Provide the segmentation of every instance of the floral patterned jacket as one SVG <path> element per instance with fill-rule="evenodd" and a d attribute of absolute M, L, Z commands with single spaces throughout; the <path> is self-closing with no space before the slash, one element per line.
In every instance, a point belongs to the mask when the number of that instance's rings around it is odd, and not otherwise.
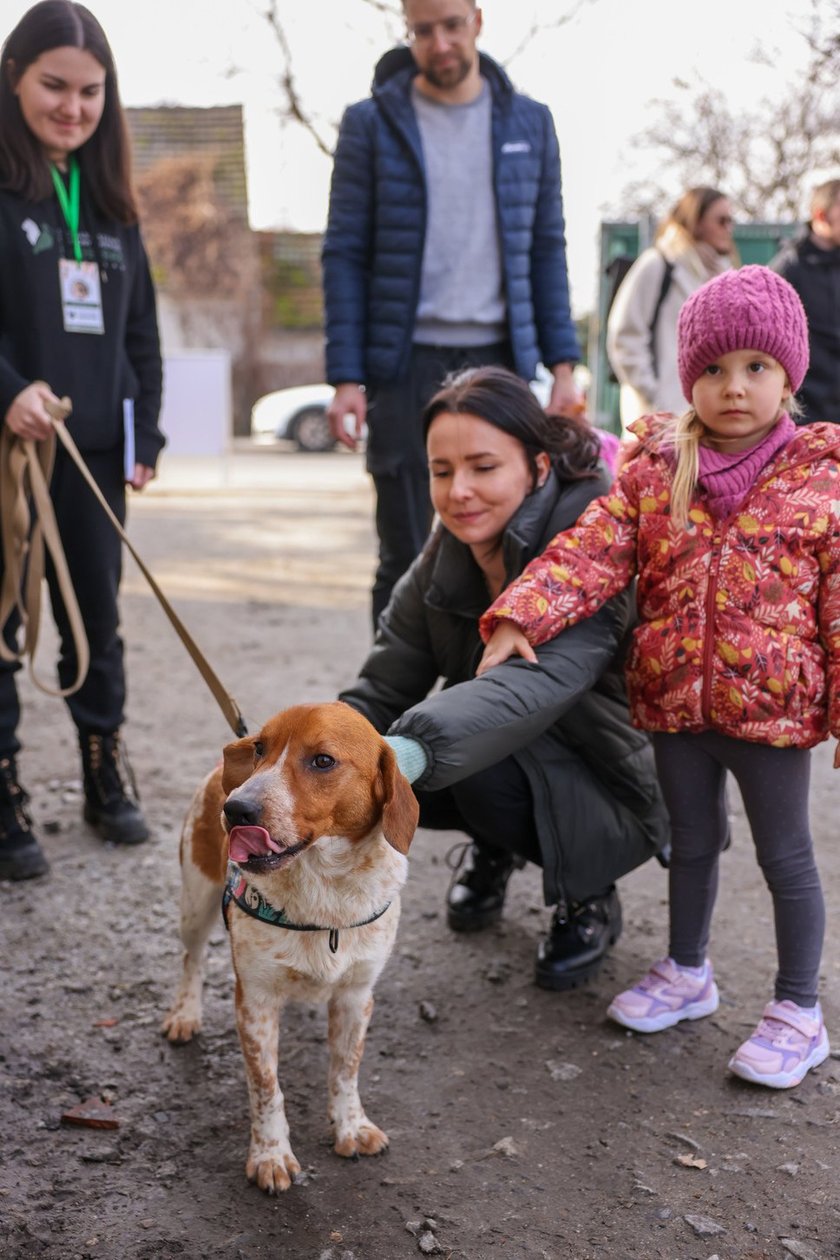
<path fill-rule="evenodd" d="M 740 739 L 779 746 L 812 747 L 832 733 L 840 738 L 840 425 L 822 423 L 799 427 L 790 442 L 770 461 L 740 507 L 726 519 L 715 519 L 697 491 L 686 527 L 678 529 L 670 521 L 671 464 L 664 434 L 671 419 L 657 414 L 641 418 L 632 427 L 641 444 L 609 493 L 589 505 L 574 527 L 558 535 L 486 612 L 480 624 L 485 641 L 502 618 L 512 619 L 536 647 L 592 613 L 636 576 L 639 619 L 626 669 L 634 723 L 645 730 L 674 732 L 713 729 Z"/>

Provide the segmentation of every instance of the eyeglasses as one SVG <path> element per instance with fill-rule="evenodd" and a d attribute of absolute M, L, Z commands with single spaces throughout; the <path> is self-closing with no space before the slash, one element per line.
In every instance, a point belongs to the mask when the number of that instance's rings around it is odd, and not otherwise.
<path fill-rule="evenodd" d="M 434 22 L 421 22 L 407 28 L 409 41 L 413 43 L 428 43 L 434 38 L 436 28 L 440 28 L 448 39 L 455 40 L 463 38 L 468 27 L 474 24 L 476 15 L 473 13 L 467 16 L 453 16 Z"/>

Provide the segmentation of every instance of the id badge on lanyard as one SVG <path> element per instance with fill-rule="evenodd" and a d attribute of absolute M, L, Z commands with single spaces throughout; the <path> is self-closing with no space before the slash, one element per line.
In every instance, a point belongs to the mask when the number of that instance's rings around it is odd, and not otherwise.
<path fill-rule="evenodd" d="M 95 262 L 79 262 L 62 258 L 59 262 L 59 274 L 63 319 L 65 331 L 104 334 L 104 327 L 99 268 Z"/>
<path fill-rule="evenodd" d="M 61 299 L 64 331 L 97 334 L 104 334 L 104 319 L 99 268 L 97 262 L 83 261 L 78 233 L 80 200 L 80 173 L 77 159 L 71 155 L 69 162 L 69 193 L 56 166 L 51 164 L 52 178 L 59 204 L 73 242 L 74 259 L 59 258 L 59 289 Z"/>

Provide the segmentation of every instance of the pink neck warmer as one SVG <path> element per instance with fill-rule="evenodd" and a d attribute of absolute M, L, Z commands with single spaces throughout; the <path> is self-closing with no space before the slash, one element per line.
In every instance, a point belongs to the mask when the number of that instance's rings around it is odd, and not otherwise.
<path fill-rule="evenodd" d="M 765 467 L 788 442 L 797 429 L 787 413 L 783 413 L 778 422 L 757 445 L 740 452 L 723 452 L 700 444 L 699 449 L 699 467 L 698 484 L 705 494 L 709 508 L 716 517 L 721 519 L 731 514 L 744 499 Z"/>

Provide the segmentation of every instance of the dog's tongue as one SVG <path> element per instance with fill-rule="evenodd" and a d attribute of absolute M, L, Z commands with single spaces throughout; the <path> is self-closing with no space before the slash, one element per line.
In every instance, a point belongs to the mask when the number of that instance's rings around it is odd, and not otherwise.
<path fill-rule="evenodd" d="M 271 852 L 279 852 L 278 846 L 272 841 L 267 829 L 257 826 L 234 826 L 229 833 L 229 855 L 231 860 L 237 863 L 247 862 L 252 856 L 263 856 Z"/>

